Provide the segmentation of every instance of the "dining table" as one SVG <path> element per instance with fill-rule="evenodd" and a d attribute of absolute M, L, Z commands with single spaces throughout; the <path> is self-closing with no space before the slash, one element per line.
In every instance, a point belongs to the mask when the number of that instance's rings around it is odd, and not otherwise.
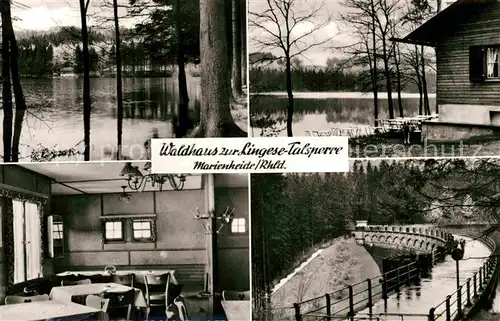
<path fill-rule="evenodd" d="M 0 306 L 0 320 L 21 321 L 55 320 L 73 320 L 84 319 L 102 313 L 100 310 L 71 302 L 56 300 L 48 300 L 46 301 L 39 301 L 7 305 Z"/>
<path fill-rule="evenodd" d="M 157 276 L 165 274 L 170 272 L 171 278 L 170 283 L 178 285 L 179 284 L 175 276 L 175 270 L 166 269 L 164 270 L 117 270 L 114 274 L 122 276 L 130 274 L 134 274 L 138 277 L 142 277 L 142 278 L 146 275 L 152 275 Z M 69 276 L 73 275 L 74 276 L 79 275 L 88 276 L 99 275 L 107 276 L 112 275 L 106 271 L 65 271 L 56 275 L 60 277 Z"/>
<path fill-rule="evenodd" d="M 74 302 L 84 304 L 85 298 L 89 295 L 98 295 L 104 292 L 113 293 L 122 293 L 127 292 L 133 289 L 135 294 L 134 297 L 134 306 L 137 308 L 145 308 L 147 305 L 144 295 L 141 289 L 131 287 L 115 283 L 93 283 L 89 284 L 83 284 L 67 286 L 61 286 L 53 287 L 50 293 L 49 298 L 52 300 L 57 300 L 65 302 Z"/>
<path fill-rule="evenodd" d="M 228 300 L 226 301 L 222 301 L 222 305 L 228 321 L 251 321 L 251 304 L 249 300 Z"/>

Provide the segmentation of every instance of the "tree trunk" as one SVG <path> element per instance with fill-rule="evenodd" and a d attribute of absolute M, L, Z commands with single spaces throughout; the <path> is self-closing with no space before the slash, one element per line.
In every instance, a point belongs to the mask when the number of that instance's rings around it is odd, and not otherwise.
<path fill-rule="evenodd" d="M 377 59 L 376 38 L 376 34 L 375 15 L 374 0 L 371 1 L 372 19 L 372 29 L 373 55 L 373 83 L 374 105 L 374 123 L 375 127 L 378 127 L 378 80 Z"/>
<path fill-rule="evenodd" d="M 85 4 L 85 0 L 79 0 L 80 4 L 81 25 L 82 39 L 82 55 L 84 71 L 83 92 L 83 111 L 84 133 L 84 143 L 85 147 L 84 152 L 84 161 L 90 161 L 90 118 L 91 112 L 90 89 L 90 67 L 88 35 L 86 13 L 87 15 L 87 9 Z"/>
<path fill-rule="evenodd" d="M 402 104 L 401 89 L 402 85 L 401 84 L 401 78 L 400 63 L 401 59 L 399 47 L 397 44 L 395 50 L 394 54 L 395 64 L 397 75 L 397 88 L 398 106 L 400 117 L 404 117 L 404 113 Z"/>
<path fill-rule="evenodd" d="M 120 33 L 119 26 L 118 11 L 118 7 L 117 0 L 113 0 L 114 17 L 115 33 L 115 42 L 116 76 L 117 84 L 116 82 L 117 90 L 117 156 L 116 156 L 119 161 L 122 157 L 122 135 L 123 113 L 123 104 L 122 81 L 122 67 Z"/>
<path fill-rule="evenodd" d="M 242 59 L 241 60 L 242 45 L 241 28 L 242 30 L 241 9 L 241 4 L 242 0 L 232 0 L 232 41 L 233 45 L 232 50 L 233 54 L 232 67 L 232 84 L 233 94 L 234 98 L 242 96 L 242 71 L 241 67 Z"/>
<path fill-rule="evenodd" d="M 424 52 L 424 48 L 422 45 L 421 50 L 421 58 L 422 82 L 422 86 L 424 97 L 424 107 L 426 116 L 431 114 L 429 102 L 428 92 L 426 78 L 426 72 L 425 67 L 426 63 L 425 62 Z"/>
<path fill-rule="evenodd" d="M 178 83 L 179 89 L 178 119 L 178 125 L 177 123 L 175 134 L 177 138 L 185 137 L 189 129 L 188 110 L 189 102 L 185 66 L 185 59 L 184 38 L 181 21 L 181 0 L 176 0 L 175 6 L 176 22 L 177 50 Z"/>
<path fill-rule="evenodd" d="M 287 51 L 286 56 L 286 84 L 288 100 L 287 119 L 287 136 L 289 137 L 293 137 L 293 133 L 292 129 L 293 121 L 294 101 L 292 87 L 292 77 L 291 64 L 291 60 L 289 56 L 289 53 Z"/>
<path fill-rule="evenodd" d="M 229 70 L 230 66 L 223 57 L 228 57 L 227 35 L 226 30 L 227 22 L 225 12 L 225 1 L 213 0 L 200 0 L 200 31 L 201 91 L 200 124 L 193 132 L 193 137 L 247 137 L 247 134 L 236 125 L 231 114 L 230 103 L 231 97 L 230 74 Z"/>
<path fill-rule="evenodd" d="M 3 158 L 4 162 L 11 162 L 12 125 L 13 119 L 13 112 L 12 93 L 10 71 L 10 61 L 9 42 L 10 36 L 8 33 L 8 28 L 2 28 L 2 93 L 3 115 L 4 115 L 3 122 Z M 2 21 L 5 22 L 11 20 L 10 15 L 10 1 L 2 1 Z"/>
<path fill-rule="evenodd" d="M 20 139 L 22 131 L 22 127 L 27 107 L 20 80 L 19 67 L 18 59 L 19 55 L 18 47 L 11 21 L 6 21 L 5 27 L 9 29 L 10 39 L 10 45 L 11 53 L 10 58 L 12 81 L 13 88 L 16 106 L 16 110 L 14 122 L 14 130 L 12 142 L 12 162 L 18 162 L 20 153 L 19 152 Z"/>
<path fill-rule="evenodd" d="M 241 15 L 241 20 L 243 24 L 241 28 L 241 46 L 242 44 L 241 51 L 241 59 L 242 81 L 242 85 L 247 85 L 247 10 L 246 1 L 241 1 L 240 3 Z"/>

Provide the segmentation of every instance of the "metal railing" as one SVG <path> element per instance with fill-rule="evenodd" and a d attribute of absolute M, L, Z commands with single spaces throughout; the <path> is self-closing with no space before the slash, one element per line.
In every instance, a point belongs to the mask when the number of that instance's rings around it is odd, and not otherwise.
<path fill-rule="evenodd" d="M 498 261 L 497 257 L 493 253 L 482 265 L 478 272 L 475 273 L 472 278 L 467 279 L 455 292 L 447 296 L 446 299 L 434 307 L 430 309 L 428 321 L 448 321 L 459 320 L 466 315 L 466 311 L 474 305 L 481 294 L 495 275 Z"/>
<path fill-rule="evenodd" d="M 420 271 L 417 262 L 410 263 L 370 279 L 353 284 L 334 292 L 330 293 L 294 304 L 295 314 L 295 320 L 300 321 L 309 320 L 305 317 L 319 314 L 327 317 L 334 316 L 353 317 L 358 311 L 368 308 L 371 315 L 373 305 L 381 298 L 386 301 L 388 297 L 393 292 L 399 293 L 402 287 L 409 285 L 413 282 L 420 280 Z"/>

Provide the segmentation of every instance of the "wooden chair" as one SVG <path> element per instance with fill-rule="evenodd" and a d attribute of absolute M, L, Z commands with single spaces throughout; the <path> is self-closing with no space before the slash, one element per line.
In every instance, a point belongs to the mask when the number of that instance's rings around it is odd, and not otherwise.
<path fill-rule="evenodd" d="M 5 304 L 8 305 L 14 304 L 27 303 L 41 301 L 48 301 L 49 299 L 49 295 L 45 294 L 42 295 L 28 296 L 13 295 L 5 297 Z"/>
<path fill-rule="evenodd" d="M 185 300 L 183 296 L 179 296 L 174 299 L 174 303 L 177 307 L 179 315 L 180 320 L 183 321 L 187 321 L 189 317 L 185 303 Z"/>
<path fill-rule="evenodd" d="M 146 274 L 144 277 L 145 288 L 146 294 L 145 292 L 147 307 L 146 312 L 148 316 L 152 307 L 163 307 L 166 309 L 171 302 L 170 301 L 168 295 L 171 276 L 170 273 L 168 273 L 158 276 Z"/>
<path fill-rule="evenodd" d="M 135 289 L 130 290 L 125 292 L 120 293 L 112 292 L 105 292 L 101 293 L 101 298 L 108 299 L 109 303 L 107 309 L 109 315 L 112 320 L 118 320 L 116 316 L 121 316 L 119 312 L 123 311 L 125 308 L 127 309 L 126 320 L 131 320 L 131 314 L 133 309 L 135 297 Z"/>
<path fill-rule="evenodd" d="M 112 282 L 115 283 L 131 287 L 134 287 L 135 283 L 135 274 L 128 274 L 126 275 L 113 275 L 112 278 Z"/>
<path fill-rule="evenodd" d="M 182 321 L 180 313 L 178 306 L 172 303 L 173 304 L 168 305 L 165 312 L 166 314 L 166 321 Z"/>
<path fill-rule="evenodd" d="M 239 301 L 250 300 L 250 291 L 230 291 L 224 290 L 222 293 L 222 299 L 225 301 Z"/>
<path fill-rule="evenodd" d="M 83 279 L 81 280 L 76 281 L 68 280 L 62 280 L 61 282 L 61 286 L 69 286 L 78 285 L 91 284 L 91 280 L 89 279 Z"/>

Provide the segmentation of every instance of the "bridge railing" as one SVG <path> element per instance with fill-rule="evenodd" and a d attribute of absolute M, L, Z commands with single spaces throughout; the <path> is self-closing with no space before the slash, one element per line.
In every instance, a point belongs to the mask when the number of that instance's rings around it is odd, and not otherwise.
<path fill-rule="evenodd" d="M 357 312 L 368 308 L 371 314 L 373 305 L 381 298 L 387 300 L 388 296 L 394 292 L 399 293 L 402 287 L 416 281 L 420 280 L 420 270 L 416 261 L 410 263 L 370 279 L 353 284 L 339 290 L 317 297 L 294 304 L 295 316 L 295 321 L 306 321 L 314 315 L 337 316 L 341 316 L 345 318 L 355 316 Z"/>
<path fill-rule="evenodd" d="M 436 306 L 430 309 L 428 321 L 449 321 L 458 320 L 466 314 L 466 311 L 472 307 L 479 297 L 481 293 L 486 287 L 495 275 L 498 260 L 494 252 L 482 265 L 478 272 L 475 273 L 472 278 L 467 279 L 455 292 L 447 296 L 446 299 Z"/>

